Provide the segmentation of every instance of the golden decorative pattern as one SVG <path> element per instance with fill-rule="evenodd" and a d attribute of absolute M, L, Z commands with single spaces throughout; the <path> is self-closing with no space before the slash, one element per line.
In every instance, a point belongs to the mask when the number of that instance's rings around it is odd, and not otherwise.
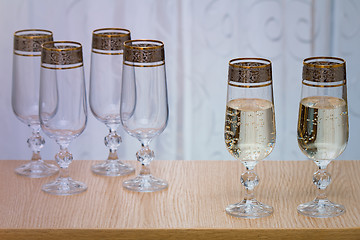
<path fill-rule="evenodd" d="M 44 44 L 43 43 L 43 48 L 41 58 L 41 62 L 45 64 L 58 65 L 69 65 L 73 64 L 82 63 L 83 62 L 82 47 L 80 43 L 67 41 L 56 41 L 52 42 L 48 42 Z"/>
<path fill-rule="evenodd" d="M 118 50 L 122 50 L 125 48 L 124 47 L 123 43 L 131 39 L 130 35 L 130 31 L 126 29 L 116 28 L 103 28 L 101 29 L 97 29 L 93 31 L 92 45 L 92 49 L 105 50 L 111 51 Z M 97 51 L 92 51 L 96 53 L 102 53 Z"/>
<path fill-rule="evenodd" d="M 129 40 L 131 41 L 126 41 L 124 44 L 124 61 L 126 61 L 134 63 L 147 63 L 162 62 L 164 63 L 159 65 L 163 65 L 165 63 L 164 46 L 163 42 L 155 40 Z M 144 67 L 148 67 L 150 66 L 144 65 L 142 66 Z"/>
<path fill-rule="evenodd" d="M 238 59 L 233 59 L 229 61 L 229 65 L 228 80 L 229 83 L 233 82 L 238 83 L 259 83 L 271 81 L 270 82 L 271 85 L 272 78 L 272 74 L 271 63 L 269 60 L 260 58 L 236 58 Z M 231 86 L 248 87 L 250 86 L 245 86 L 234 84 Z M 259 87 L 264 85 L 254 86 Z M 265 84 L 266 87 L 269 84 Z"/>
<path fill-rule="evenodd" d="M 302 76 L 303 80 L 314 82 L 328 83 L 344 81 L 345 85 L 346 75 L 346 67 L 345 60 L 340 58 L 332 57 L 311 57 L 313 58 L 308 58 L 304 60 L 303 65 L 303 71 Z"/>
<path fill-rule="evenodd" d="M 15 31 L 14 36 L 14 51 L 33 52 L 41 52 L 41 45 L 46 42 L 53 41 L 53 35 L 51 31 L 38 29 L 27 29 L 23 30 Z M 34 56 L 38 56 L 40 55 L 36 55 Z"/>

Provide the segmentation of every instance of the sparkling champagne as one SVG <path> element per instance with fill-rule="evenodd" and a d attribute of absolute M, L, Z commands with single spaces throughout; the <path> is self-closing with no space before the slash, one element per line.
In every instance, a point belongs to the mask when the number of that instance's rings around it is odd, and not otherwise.
<path fill-rule="evenodd" d="M 232 100 L 227 103 L 225 126 L 225 141 L 228 151 L 236 158 L 243 161 L 255 161 L 263 159 L 270 154 L 274 146 L 276 136 L 274 110 L 273 104 L 269 100 L 259 99 L 241 98 Z"/>
<path fill-rule="evenodd" d="M 297 133 L 298 135 L 298 143 L 302 151 L 310 158 L 314 160 L 330 160 L 339 156 L 345 149 L 348 139 L 348 122 L 347 103 L 343 99 L 327 96 L 314 96 L 302 99 L 300 103 L 299 117 Z"/>

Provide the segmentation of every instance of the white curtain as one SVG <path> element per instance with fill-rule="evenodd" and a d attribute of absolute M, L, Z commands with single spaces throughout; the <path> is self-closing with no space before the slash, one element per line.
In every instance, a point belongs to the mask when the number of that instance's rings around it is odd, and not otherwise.
<path fill-rule="evenodd" d="M 55 40 L 70 40 L 82 42 L 83 48 L 86 80 L 89 87 L 91 38 L 93 29 L 105 27 L 118 27 L 131 29 L 133 39 L 142 38 L 163 40 L 165 44 L 170 116 L 168 125 L 165 131 L 151 143 L 157 159 L 214 160 L 232 159 L 225 147 L 223 137 L 228 61 L 236 57 L 263 57 L 272 60 L 275 97 L 277 136 L 275 149 L 268 159 L 279 160 L 297 160 L 305 158 L 297 146 L 296 131 L 298 108 L 300 98 L 302 61 L 305 57 L 327 55 L 345 58 L 347 62 L 348 93 L 350 126 L 350 137 L 348 147 L 338 159 L 359 159 L 357 146 L 360 141 L 360 84 L 358 80 L 360 76 L 359 58 L 360 54 L 360 1 L 342 0 L 199 0 L 108 0 L 104 1 L 92 0 L 64 0 L 60 1 L 40 0 L 0 0 L 0 71 L 2 75 L 0 79 L 0 112 L 0 159 L 29 159 L 31 154 L 25 142 L 32 131 L 14 116 L 11 106 L 11 89 L 13 33 L 18 29 L 37 28 L 53 30 Z M 84 133 L 69 145 L 75 159 L 105 159 L 108 152 L 102 140 L 107 133 L 106 126 L 96 120 L 89 111 L 88 125 Z M 135 153 L 140 147 L 139 142 L 120 129 L 123 141 L 119 151 L 121 159 L 135 159 Z M 43 159 L 52 159 L 58 148 L 52 139 L 46 138 L 46 144 L 42 153 Z"/>

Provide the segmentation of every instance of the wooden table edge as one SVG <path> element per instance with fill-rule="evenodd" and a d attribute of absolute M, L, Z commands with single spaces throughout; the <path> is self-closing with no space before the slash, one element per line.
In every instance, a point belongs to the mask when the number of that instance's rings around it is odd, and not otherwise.
<path fill-rule="evenodd" d="M 8 240 L 23 239 L 31 240 L 36 239 L 49 239 L 53 240 L 68 239 L 75 239 L 79 240 L 92 239 L 96 240 L 111 239 L 121 240 L 126 239 L 156 239 L 160 240 L 165 239 L 194 239 L 192 240 L 232 239 L 305 239 L 309 240 L 314 239 L 318 240 L 323 239 L 331 240 L 346 239 L 353 240 L 360 238 L 360 228 L 319 229 L 281 229 L 277 228 L 251 229 L 198 229 L 191 228 L 187 229 L 0 229 L 0 239 Z"/>

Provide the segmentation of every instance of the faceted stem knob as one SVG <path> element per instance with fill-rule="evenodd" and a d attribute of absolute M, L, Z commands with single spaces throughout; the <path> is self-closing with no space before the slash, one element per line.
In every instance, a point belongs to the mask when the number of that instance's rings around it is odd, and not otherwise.
<path fill-rule="evenodd" d="M 62 149 L 55 155 L 55 159 L 60 167 L 61 168 L 68 168 L 73 159 L 73 157 L 71 153 L 66 149 Z"/>
<path fill-rule="evenodd" d="M 241 176 L 241 182 L 245 187 L 247 189 L 251 191 L 259 184 L 259 178 L 257 174 L 253 171 L 245 171 Z"/>
<path fill-rule="evenodd" d="M 111 152 L 115 152 L 118 148 L 120 145 L 122 141 L 121 136 L 120 136 L 114 131 L 110 130 L 109 134 L 106 137 L 105 135 L 104 141 L 105 145 L 109 148 Z"/>
<path fill-rule="evenodd" d="M 149 165 L 151 161 L 155 158 L 154 152 L 153 151 L 148 148 L 150 147 L 144 146 L 146 147 L 142 147 L 136 154 L 137 159 L 141 164 L 145 165 Z"/>
<path fill-rule="evenodd" d="M 318 189 L 325 190 L 330 183 L 331 181 L 331 175 L 329 173 L 322 169 L 319 169 L 318 171 L 314 173 L 313 178 L 313 182 Z"/>
<path fill-rule="evenodd" d="M 27 140 L 28 145 L 31 150 L 35 153 L 39 153 L 40 151 L 43 147 L 45 143 L 44 137 L 43 139 L 39 133 L 40 132 L 33 132 L 32 136 Z"/>

